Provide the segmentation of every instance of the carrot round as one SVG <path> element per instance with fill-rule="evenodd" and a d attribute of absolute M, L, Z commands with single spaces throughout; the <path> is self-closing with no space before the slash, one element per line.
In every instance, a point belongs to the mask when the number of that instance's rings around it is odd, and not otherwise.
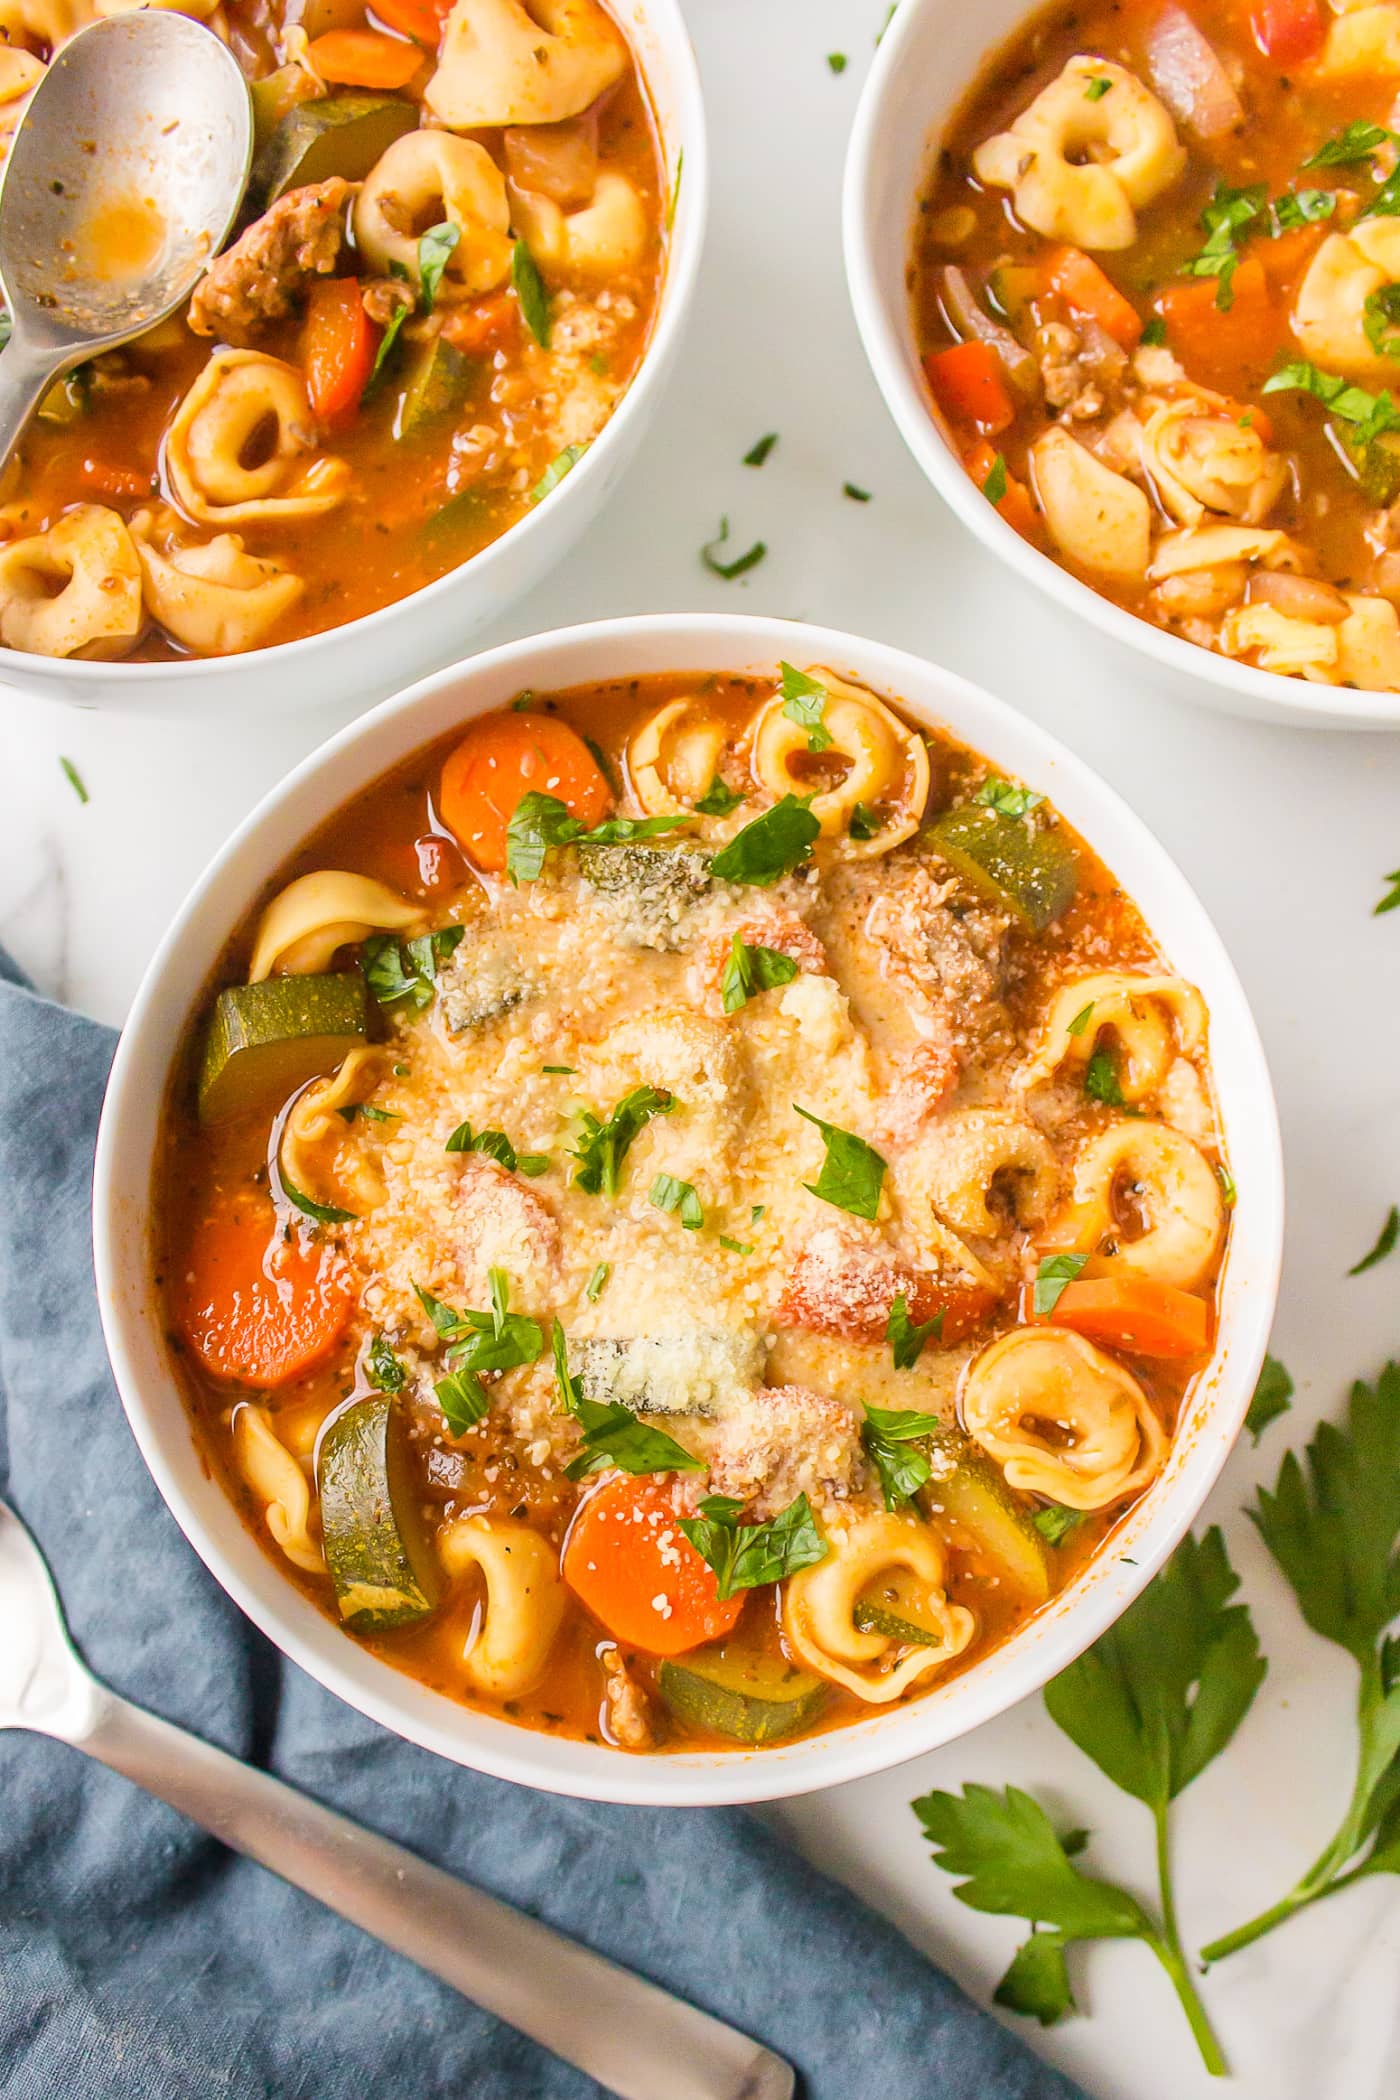
<path fill-rule="evenodd" d="M 302 339 L 302 354 L 309 398 L 317 417 L 328 424 L 339 423 L 354 415 L 372 371 L 380 332 L 365 312 L 357 279 L 347 278 L 319 279 L 311 287 Z"/>
<path fill-rule="evenodd" d="M 435 49 L 440 39 L 444 22 L 450 9 L 450 0 L 443 0 L 443 4 L 435 5 L 432 0 L 372 0 L 370 12 L 389 27 Z"/>
<path fill-rule="evenodd" d="M 1134 307 L 1090 256 L 1071 245 L 1054 248 L 1046 263 L 1048 281 L 1073 312 L 1097 322 L 1123 349 L 1131 351 L 1140 340 L 1144 324 Z"/>
<path fill-rule="evenodd" d="M 1147 1278 L 1125 1278 L 1074 1280 L 1066 1286 L 1046 1320 L 1056 1325 L 1068 1327 L 1092 1341 L 1138 1355 L 1166 1358 L 1190 1357 L 1202 1353 L 1209 1343 L 1209 1308 L 1204 1298 Z"/>
<path fill-rule="evenodd" d="M 1239 263 L 1229 283 L 1226 308 L 1218 306 L 1218 280 L 1196 280 L 1168 285 L 1157 297 L 1158 308 L 1167 325 L 1167 346 L 1178 355 L 1192 380 L 1230 395 L 1250 394 L 1288 341 L 1288 304 L 1274 299 L 1262 261 L 1252 254 Z"/>
<path fill-rule="evenodd" d="M 185 1273 L 179 1295 L 178 1325 L 186 1342 L 212 1375 L 270 1389 L 306 1371 L 327 1354 L 343 1332 L 356 1297 L 350 1269 L 330 1244 L 306 1239 L 296 1231 L 285 1241 L 269 1200 L 259 1194 L 241 1192 L 216 1198 L 216 1207 L 200 1219 L 181 1258 Z"/>
<path fill-rule="evenodd" d="M 417 45 L 368 29 L 346 29 L 329 31 L 311 41 L 307 55 L 312 68 L 327 82 L 390 91 L 404 87 L 424 63 L 424 55 Z"/>
<path fill-rule="evenodd" d="M 583 1603 L 619 1642 L 658 1656 L 675 1656 L 726 1634 L 740 1618 L 745 1594 L 719 1599 L 715 1574 L 679 1530 L 671 1492 L 663 1478 L 617 1476 L 601 1485 L 581 1505 L 569 1531 L 562 1563 L 563 1577 Z"/>
<path fill-rule="evenodd" d="M 946 415 L 978 426 L 985 434 L 995 434 L 1009 427 L 1016 415 L 997 352 L 985 343 L 976 340 L 963 342 L 925 356 L 924 368 L 935 399 Z"/>
<path fill-rule="evenodd" d="M 507 867 L 507 825 L 524 795 L 532 791 L 547 794 L 564 803 L 572 815 L 590 827 L 602 820 L 612 802 L 608 783 L 584 741 L 565 723 L 549 715 L 508 711 L 485 716 L 471 726 L 443 766 L 439 805 L 440 815 L 476 867 L 496 873 Z"/>

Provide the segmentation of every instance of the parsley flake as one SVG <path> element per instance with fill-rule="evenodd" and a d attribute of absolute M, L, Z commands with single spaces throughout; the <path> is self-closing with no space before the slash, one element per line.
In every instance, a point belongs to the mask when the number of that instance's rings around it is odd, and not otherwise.
<path fill-rule="evenodd" d="M 769 432 L 760 437 L 743 456 L 742 464 L 754 468 L 761 468 L 778 442 L 779 436 L 778 432 Z"/>
<path fill-rule="evenodd" d="M 818 754 L 831 746 L 832 738 L 824 723 L 825 708 L 829 697 L 828 690 L 822 681 L 798 670 L 788 662 L 780 661 L 782 714 L 808 731 L 808 750 Z"/>
<path fill-rule="evenodd" d="M 817 1198 L 853 1215 L 873 1220 L 877 1217 L 886 1163 L 883 1157 L 862 1138 L 826 1121 L 793 1103 L 795 1112 L 821 1131 L 826 1153 L 817 1181 L 802 1185 Z"/>
<path fill-rule="evenodd" d="M 1367 1271 L 1384 1259 L 1393 1251 L 1400 1237 L 1400 1206 L 1393 1205 L 1372 1248 L 1346 1272 L 1348 1276 L 1355 1276 Z"/>
<path fill-rule="evenodd" d="M 798 973 L 798 964 L 790 956 L 769 947 L 749 944 L 735 933 L 721 981 L 722 1006 L 725 1013 L 737 1012 L 760 991 L 779 987 L 791 981 Z"/>
<path fill-rule="evenodd" d="M 704 1213 L 700 1198 L 693 1184 L 666 1173 L 659 1173 L 654 1179 L 649 1191 L 649 1201 L 666 1214 L 678 1214 L 683 1228 L 689 1231 L 699 1230 L 704 1225 Z"/>
<path fill-rule="evenodd" d="M 916 1323 L 910 1317 L 906 1292 L 900 1291 L 893 1298 L 886 1323 L 885 1338 L 890 1344 L 895 1369 L 911 1369 L 916 1365 L 928 1340 L 940 1339 L 946 1311 L 940 1308 L 927 1322 Z"/>
<path fill-rule="evenodd" d="M 1033 1288 L 1033 1310 L 1036 1316 L 1043 1317 L 1053 1313 L 1066 1287 L 1079 1276 L 1089 1258 L 1087 1254 L 1067 1252 L 1041 1258 L 1039 1263 Z"/>
<path fill-rule="evenodd" d="M 679 1520 L 678 1528 L 717 1575 L 717 1596 L 726 1600 L 741 1590 L 775 1583 L 823 1560 L 830 1549 L 815 1522 L 805 1492 L 767 1522 L 742 1526 L 737 1520 L 743 1505 L 731 1497 L 709 1496 L 700 1501 L 697 1517 Z"/>
<path fill-rule="evenodd" d="M 581 1112 L 578 1143 L 571 1154 L 579 1162 L 573 1177 L 573 1184 L 590 1193 L 615 1198 L 620 1187 L 622 1166 L 630 1147 L 647 1123 L 657 1116 L 671 1114 L 679 1104 L 670 1092 L 641 1084 L 622 1099 L 603 1121 L 587 1109 Z"/>
<path fill-rule="evenodd" d="M 721 517 L 719 533 L 701 548 L 701 561 L 710 572 L 724 580 L 733 580 L 749 572 L 765 558 L 767 551 L 766 543 L 760 540 L 756 541 L 742 554 L 728 561 L 720 560 L 718 550 L 728 542 L 730 535 L 729 519 L 726 514 Z"/>
<path fill-rule="evenodd" d="M 550 299 L 537 265 L 525 241 L 517 239 L 512 247 L 511 280 L 522 314 L 531 333 L 542 348 L 549 349 L 551 334 L 551 310 Z"/>

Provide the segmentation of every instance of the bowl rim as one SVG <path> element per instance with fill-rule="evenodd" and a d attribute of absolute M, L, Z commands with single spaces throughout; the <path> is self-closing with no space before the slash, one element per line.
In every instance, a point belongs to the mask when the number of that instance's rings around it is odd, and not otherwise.
<path fill-rule="evenodd" d="M 676 107 L 676 147 L 684 168 L 684 185 L 666 157 L 666 140 L 658 135 L 673 197 L 682 195 L 685 205 L 667 226 L 668 248 L 653 327 L 632 380 L 605 423 L 550 497 L 578 504 L 577 489 L 589 488 L 609 471 L 612 456 L 668 372 L 673 350 L 688 321 L 703 255 L 709 207 L 709 148 L 702 84 L 693 43 L 680 0 L 630 0 L 634 10 L 655 24 L 673 70 Z M 9 671 L 17 688 L 33 690 L 35 679 L 60 679 L 78 705 L 100 705 L 105 692 L 156 680 L 169 689 L 181 682 L 207 687 L 238 676 L 252 663 L 268 675 L 295 674 L 310 658 L 352 632 L 374 644 L 402 611 L 442 601 L 468 570 L 486 593 L 494 567 L 544 529 L 545 504 L 532 506 L 480 551 L 413 591 L 357 617 L 268 647 L 220 656 L 179 658 L 167 661 L 50 659 L 0 644 L 0 679 Z M 650 82 L 634 48 L 634 32 L 619 23 L 651 102 Z M 35 662 L 52 668 L 36 673 Z M 612 13 L 618 0 L 606 0 Z"/>
<path fill-rule="evenodd" d="M 1238 1436 L 1266 1348 L 1282 1263 L 1283 1171 L 1278 1119 L 1264 1051 L 1242 987 L 1208 913 L 1153 833 L 1110 786 L 1048 732 L 981 688 L 908 652 L 835 630 L 758 615 L 650 614 L 575 625 L 510 642 L 421 679 L 330 738 L 266 794 L 211 861 L 169 927 L 141 982 L 114 1059 L 98 1134 L 93 1187 L 94 1259 L 102 1323 L 122 1404 L 142 1455 L 179 1527 L 224 1590 L 281 1652 L 353 1707 L 395 1734 L 471 1768 L 566 1795 L 642 1806 L 719 1805 L 781 1798 L 872 1775 L 958 1738 L 1039 1689 L 1105 1630 L 1158 1569 L 1196 1517 Z M 1235 1214 L 1235 1238 L 1248 1220 L 1249 1286 L 1232 1292 L 1228 1262 L 1217 1348 L 1194 1388 L 1191 1414 L 1174 1439 L 1168 1474 L 1124 1517 L 1117 1543 L 1135 1554 L 1100 1554 L 1011 1640 L 946 1688 L 957 1693 L 952 1726 L 938 1692 L 829 1732 L 758 1752 L 684 1753 L 647 1758 L 546 1735 L 448 1700 L 357 1645 L 294 1586 L 250 1533 L 219 1482 L 207 1524 L 181 1472 L 205 1481 L 188 1416 L 169 1369 L 149 1380 L 140 1367 L 153 1283 L 147 1238 L 153 1153 L 124 1164 L 128 1135 L 162 1098 L 189 1006 L 165 989 L 199 917 L 216 904 L 219 932 L 196 936 L 209 956 L 249 906 L 246 859 L 268 829 L 363 743 L 374 747 L 374 762 L 356 787 L 342 779 L 321 814 L 345 802 L 400 757 L 443 734 L 442 699 L 465 682 L 459 721 L 525 686 L 545 687 L 644 667 L 647 646 L 665 644 L 674 669 L 723 646 L 729 664 L 770 667 L 796 651 L 841 664 L 1024 777 L 1047 779 L 1055 796 L 1091 803 L 1094 823 L 1072 818 L 1097 850 L 1134 856 L 1133 893 L 1149 885 L 1159 898 L 1149 925 L 1169 914 L 1184 923 L 1195 975 L 1211 975 L 1246 1075 L 1222 1109 L 1228 1140 L 1248 1116 L 1251 1168 Z M 578 655 L 587 668 L 562 678 L 553 665 Z"/>
<path fill-rule="evenodd" d="M 1169 671 L 1201 688 L 1188 696 L 1203 705 L 1230 707 L 1210 689 L 1233 695 L 1237 710 L 1297 727 L 1384 728 L 1400 726 L 1400 694 L 1317 684 L 1235 661 L 1170 633 L 1117 605 L 1021 536 L 982 495 L 963 468 L 940 412 L 913 377 L 913 334 L 906 313 L 897 324 L 888 309 L 875 262 L 876 193 L 892 133 L 887 105 L 927 19 L 946 11 L 952 0 L 902 0 L 862 88 L 847 150 L 842 189 L 842 236 L 848 290 L 861 340 L 885 405 L 921 470 L 961 521 L 993 554 L 1043 593 L 1120 644 L 1153 658 Z M 921 146 L 921 165 L 926 167 L 938 134 L 931 123 Z M 906 247 L 916 201 L 911 196 L 905 224 Z M 1024 0 L 1023 22 L 1029 22 L 1035 10 Z"/>

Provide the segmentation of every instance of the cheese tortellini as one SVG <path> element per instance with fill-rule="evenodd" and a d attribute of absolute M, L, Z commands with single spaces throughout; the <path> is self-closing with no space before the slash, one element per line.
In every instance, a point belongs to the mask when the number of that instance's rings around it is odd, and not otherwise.
<path fill-rule="evenodd" d="M 972 1613 L 946 1599 L 946 1559 L 941 1543 L 927 1525 L 912 1515 L 877 1512 L 829 1526 L 829 1554 L 820 1562 L 790 1577 L 783 1588 L 783 1627 L 789 1646 L 801 1662 L 871 1704 L 886 1704 L 900 1697 L 916 1680 L 947 1664 L 968 1646 L 976 1630 Z M 899 1623 L 901 1602 L 922 1637 L 905 1642 L 894 1632 L 874 1630 L 881 1617 L 887 1626 Z M 863 1600 L 884 1608 L 869 1617 L 871 1630 L 861 1630 L 856 1617 Z"/>
<path fill-rule="evenodd" d="M 266 1409 L 245 1401 L 235 1409 L 232 1426 L 234 1460 L 262 1510 L 267 1529 L 286 1558 L 304 1572 L 317 1575 L 326 1573 L 324 1556 L 317 1532 L 310 1483 L 302 1467 L 273 1431 Z"/>
<path fill-rule="evenodd" d="M 133 517 L 130 528 L 142 572 L 145 602 L 152 616 L 179 642 L 199 655 L 238 653 L 261 644 L 304 592 L 302 580 L 273 561 L 248 554 L 239 535 L 227 533 L 201 544 L 182 544 L 173 515 L 141 511 Z"/>
<path fill-rule="evenodd" d="M 278 1159 L 283 1178 L 304 1195 L 339 1208 L 351 1207 L 358 1217 L 384 1201 L 386 1187 L 372 1157 L 348 1144 L 355 1126 L 346 1121 L 344 1112 L 368 1098 L 384 1074 L 390 1059 L 382 1046 L 368 1045 L 350 1051 L 335 1074 L 310 1082 L 299 1095 L 284 1122 Z"/>
<path fill-rule="evenodd" d="M 508 185 L 513 223 L 535 260 L 547 269 L 583 279 L 605 280 L 637 261 L 647 241 L 647 219 L 640 196 L 632 184 L 621 174 L 609 172 L 600 175 L 590 202 L 568 212 L 547 195 Z"/>
<path fill-rule="evenodd" d="M 248 349 L 221 349 L 212 356 L 184 398 L 166 436 L 166 464 L 171 490 L 182 510 L 195 521 L 219 526 L 317 516 L 335 507 L 347 493 L 350 472 L 342 460 L 318 451 L 316 425 L 301 374 L 289 363 Z"/>
<path fill-rule="evenodd" d="M 554 123 L 580 114 L 620 77 L 627 59 L 622 37 L 595 0 L 477 0 L 456 0 L 450 15 L 436 70 L 425 92 L 424 103 L 441 124 L 460 131 L 501 126 Z"/>
<path fill-rule="evenodd" d="M 691 807 L 706 793 L 717 775 L 727 739 L 725 724 L 707 711 L 701 697 L 683 697 L 664 704 L 633 733 L 626 750 L 626 769 L 631 791 L 647 816 L 672 815 Z"/>
<path fill-rule="evenodd" d="M 1076 1159 L 1071 1210 L 1063 1228 L 1075 1248 L 1089 1253 L 1089 1274 L 1130 1274 L 1190 1291 L 1204 1282 L 1210 1271 L 1224 1229 L 1224 1202 L 1217 1175 L 1194 1142 L 1166 1124 L 1142 1119 L 1121 1119 L 1089 1140 Z M 1131 1233 L 1123 1222 L 1125 1212 L 1141 1228 Z"/>
<path fill-rule="evenodd" d="M 124 655 L 145 627 L 140 565 L 130 532 L 118 512 L 85 503 L 66 512 L 45 532 L 14 540 L 0 547 L 0 641 L 6 646 L 56 658 L 110 659 Z"/>
<path fill-rule="evenodd" d="M 1112 250 L 1130 247 L 1137 235 L 1136 211 L 1152 202 L 1179 179 L 1187 160 L 1168 110 L 1130 71 L 1108 61 L 1084 54 L 1071 57 L 1060 74 L 1005 131 L 987 140 L 973 154 L 973 167 L 980 182 L 1011 191 L 1016 215 L 1033 230 L 1086 249 Z M 1090 84 L 1105 79 L 1109 88 L 1093 92 Z"/>
<path fill-rule="evenodd" d="M 1257 431 L 1237 413 L 1202 396 L 1161 402 L 1153 407 L 1141 432 L 1142 463 L 1165 509 L 1184 526 L 1196 526 L 1211 512 L 1253 523 L 1263 520 L 1280 495 L 1288 478 L 1287 461 L 1266 446 Z"/>
<path fill-rule="evenodd" d="M 914 834 L 921 820 L 929 793 L 929 760 L 924 740 L 870 691 L 842 680 L 822 666 L 813 666 L 806 676 L 821 689 L 820 731 L 788 713 L 781 690 L 762 707 L 752 728 L 752 770 L 757 781 L 775 801 L 791 793 L 811 794 L 813 785 L 798 769 L 812 755 L 844 762 L 846 769 L 836 785 L 818 787 L 810 806 L 825 835 L 846 837 L 848 853 L 859 858 L 882 854 Z M 872 839 L 850 840 L 849 829 L 857 804 L 890 812 Z"/>
<path fill-rule="evenodd" d="M 484 1584 L 484 1606 L 477 1611 L 463 1656 L 463 1669 L 473 1688 L 497 1698 L 513 1698 L 531 1689 L 541 1677 L 564 1616 L 566 1599 L 554 1548 L 536 1530 L 516 1520 L 480 1515 L 457 1520 L 439 1531 L 436 1548 L 447 1576 L 460 1577 L 477 1570 Z"/>
<path fill-rule="evenodd" d="M 255 983 L 276 972 L 287 975 L 315 974 L 327 970 L 336 950 L 376 932 L 405 933 L 422 925 L 423 909 L 376 879 L 347 871 L 323 870 L 294 879 L 267 907 L 258 923 L 248 981 Z"/>
<path fill-rule="evenodd" d="M 1126 476 L 1111 469 L 1061 427 L 1052 425 L 1029 448 L 1035 489 L 1048 531 L 1060 552 L 1088 569 L 1126 582 L 1139 580 L 1148 567 L 1153 513 L 1145 492 Z"/>
<path fill-rule="evenodd" d="M 1144 1488 L 1160 1470 L 1167 1444 L 1165 1433 L 1144 1392 L 1128 1371 L 1072 1330 L 1051 1327 L 1020 1327 L 999 1338 L 973 1360 L 966 1375 L 960 1404 L 964 1424 L 977 1443 L 1002 1466 L 1008 1483 L 1019 1491 L 1043 1495 L 1070 1508 L 1096 1511 Z"/>
<path fill-rule="evenodd" d="M 22 47 L 0 44 L 0 155 L 8 149 L 8 143 L 20 121 L 29 95 L 46 71 L 44 63 L 36 56 Z"/>
<path fill-rule="evenodd" d="M 1159 1091 L 1178 1053 L 1189 1058 L 1205 1045 L 1207 1010 L 1200 992 L 1184 980 L 1169 976 L 1103 972 L 1069 981 L 1057 993 L 1046 1020 L 1041 1043 L 1024 1076 L 1024 1085 L 1031 1088 L 1051 1078 L 1064 1065 L 1083 1070 L 1107 1031 L 1119 1049 L 1118 1083 L 1125 1101 L 1134 1105 Z"/>
<path fill-rule="evenodd" d="M 1060 1192 L 1060 1171 L 1052 1144 L 1034 1125 L 1000 1110 L 964 1110 L 943 1114 L 917 1148 L 914 1173 L 935 1207 L 957 1232 L 980 1238 L 998 1238 L 1005 1226 L 989 1207 L 987 1197 L 1002 1189 L 1015 1219 L 1026 1224 L 1046 1219 Z"/>
<path fill-rule="evenodd" d="M 1382 333 L 1376 344 L 1366 336 L 1366 301 L 1370 296 L 1400 278 L 1400 221 L 1386 216 L 1360 219 L 1347 233 L 1331 233 L 1320 243 L 1295 294 L 1292 327 L 1305 356 L 1320 366 L 1361 379 L 1389 382 L 1395 377 L 1394 334 Z"/>
<path fill-rule="evenodd" d="M 491 291 L 505 280 L 511 268 L 510 213 L 504 176 L 483 145 L 442 130 L 420 129 L 405 133 L 385 151 L 364 182 L 352 211 L 356 243 L 374 269 L 381 272 L 401 271 L 415 287 L 421 280 L 418 226 L 448 222 L 458 229 L 458 240 L 447 260 L 438 295 L 446 291 L 472 297 Z"/>

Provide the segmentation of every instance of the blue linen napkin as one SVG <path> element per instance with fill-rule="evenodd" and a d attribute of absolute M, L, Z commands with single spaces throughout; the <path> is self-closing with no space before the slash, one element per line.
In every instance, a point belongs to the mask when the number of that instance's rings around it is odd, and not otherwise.
<path fill-rule="evenodd" d="M 1083 2100 L 1072 2087 L 973 2005 L 889 1925 L 803 1862 L 745 1811 L 628 1809 L 548 1797 L 460 1769 L 383 1732 L 283 1660 L 219 1590 L 166 1511 L 130 1437 L 106 1362 L 91 1275 L 89 1207 L 93 1143 L 113 1033 L 36 997 L 0 951 L 0 1483 L 48 1553 L 73 1631 L 92 1666 L 120 1691 L 542 1917 L 764 2040 L 799 2066 L 805 2100 Z M 0 2085 L 5 2100 L 424 2100 L 584 2100 L 603 2091 L 428 1976 L 79 1753 L 30 1734 L 0 1739 Z"/>

